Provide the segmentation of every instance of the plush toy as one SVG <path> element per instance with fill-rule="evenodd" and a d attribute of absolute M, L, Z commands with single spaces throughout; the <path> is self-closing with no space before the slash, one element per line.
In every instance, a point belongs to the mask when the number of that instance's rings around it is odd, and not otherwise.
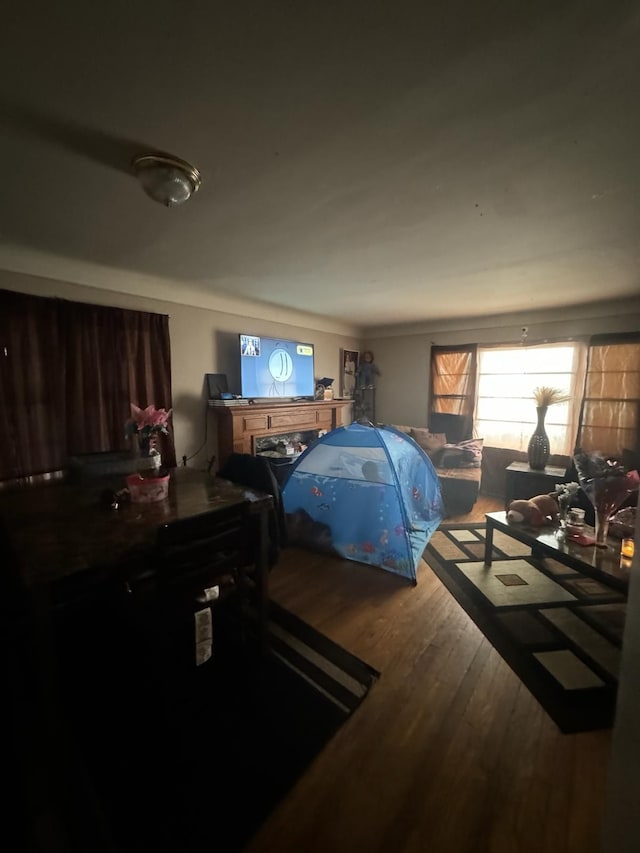
<path fill-rule="evenodd" d="M 511 502 L 507 509 L 507 521 L 514 523 L 525 523 L 537 527 L 541 526 L 549 521 L 555 521 L 558 516 L 559 507 L 556 498 L 551 494 L 543 494 L 527 500 L 518 499 Z"/>
<path fill-rule="evenodd" d="M 380 375 L 380 371 L 374 363 L 374 355 L 372 351 L 368 350 L 362 353 L 362 357 L 359 366 L 356 371 L 356 387 L 360 389 L 374 387 L 375 377 Z"/>

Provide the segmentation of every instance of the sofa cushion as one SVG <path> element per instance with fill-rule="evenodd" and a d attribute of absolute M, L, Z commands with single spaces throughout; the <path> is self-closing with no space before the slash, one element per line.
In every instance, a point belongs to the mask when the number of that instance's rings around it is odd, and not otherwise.
<path fill-rule="evenodd" d="M 428 428 L 412 428 L 410 434 L 417 444 L 431 456 L 437 451 L 445 447 L 447 441 L 445 433 L 432 433 Z"/>

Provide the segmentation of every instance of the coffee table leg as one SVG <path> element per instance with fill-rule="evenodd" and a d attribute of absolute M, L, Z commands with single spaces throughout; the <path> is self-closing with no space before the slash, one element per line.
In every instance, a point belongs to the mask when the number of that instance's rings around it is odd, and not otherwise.
<path fill-rule="evenodd" d="M 490 567 L 492 563 L 493 535 L 494 527 L 491 521 L 487 520 L 485 535 L 485 549 L 484 566 Z"/>

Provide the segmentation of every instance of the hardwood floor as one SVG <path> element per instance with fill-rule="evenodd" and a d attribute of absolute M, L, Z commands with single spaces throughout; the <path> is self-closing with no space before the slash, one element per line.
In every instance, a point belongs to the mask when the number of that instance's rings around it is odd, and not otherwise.
<path fill-rule="evenodd" d="M 434 853 L 591 853 L 597 851 L 611 732 L 563 735 L 426 565 L 421 563 L 415 588 L 390 574 L 355 563 L 331 559 L 293 548 L 285 550 L 272 575 L 272 598 L 381 671 L 381 677 L 361 707 L 341 729 L 246 849 L 251 853 L 299 851 L 385 851 L 428 851 Z M 456 520 L 483 520 L 485 512 L 501 509 L 498 501 L 481 497 L 472 514 Z"/>

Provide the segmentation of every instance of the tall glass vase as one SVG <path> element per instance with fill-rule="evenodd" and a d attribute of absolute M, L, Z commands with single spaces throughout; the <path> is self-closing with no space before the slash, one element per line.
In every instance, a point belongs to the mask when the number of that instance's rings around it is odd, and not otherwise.
<path fill-rule="evenodd" d="M 569 492 L 565 492 L 558 494 L 557 499 L 559 510 L 558 516 L 561 529 L 566 529 L 568 511 L 571 505 L 572 500 L 572 496 Z"/>
<path fill-rule="evenodd" d="M 592 487 L 587 493 L 594 506 L 595 517 L 596 546 L 606 548 L 610 518 L 625 500 L 631 495 L 633 491 L 626 477 L 616 476 L 612 476 L 594 479 Z"/>
<path fill-rule="evenodd" d="M 611 514 L 607 509 L 599 508 L 596 504 L 595 509 L 595 524 L 596 546 L 603 548 L 607 548 L 608 531 Z"/>
<path fill-rule="evenodd" d="M 613 457 L 604 457 L 597 453 L 587 453 L 581 450 L 573 457 L 581 487 L 594 507 L 595 521 L 596 545 L 606 549 L 610 517 L 638 487 L 638 477 L 636 472 L 627 473 L 622 465 Z"/>
<path fill-rule="evenodd" d="M 545 430 L 544 422 L 547 411 L 547 406 L 536 406 L 537 418 L 537 425 L 529 441 L 527 452 L 529 467 L 533 470 L 544 470 L 548 461 L 550 454 L 550 445 L 548 437 Z"/>

